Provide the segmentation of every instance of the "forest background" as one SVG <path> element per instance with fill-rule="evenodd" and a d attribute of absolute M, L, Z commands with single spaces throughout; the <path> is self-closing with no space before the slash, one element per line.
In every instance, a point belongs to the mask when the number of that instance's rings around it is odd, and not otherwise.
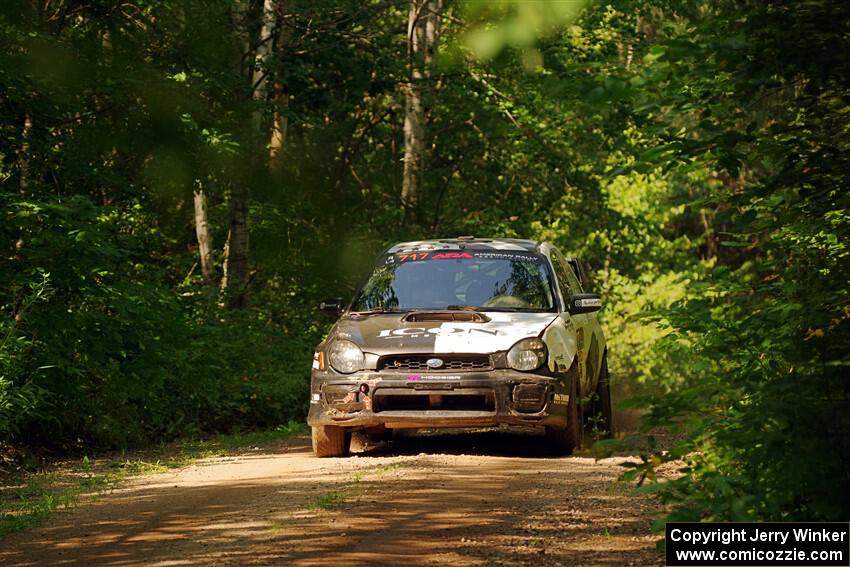
<path fill-rule="evenodd" d="M 180 437 L 275 426 L 305 416 L 312 349 L 328 328 L 314 307 L 323 296 L 349 296 L 375 255 L 393 241 L 465 234 L 546 239 L 589 262 L 596 290 L 604 295 L 612 377 L 644 413 L 644 432 L 660 426 L 679 432 L 674 450 L 659 452 L 648 434 L 616 442 L 642 451 L 643 463 L 630 473 L 669 502 L 672 519 L 850 519 L 850 200 L 847 185 L 850 174 L 850 4 L 823 0 L 806 2 L 627 0 L 617 2 L 388 0 L 4 0 L 0 9 L 0 310 L 0 449 L 7 464 L 23 454 L 133 447 Z M 673 458 L 686 461 L 685 474 L 673 483 L 653 484 L 655 467 Z"/>

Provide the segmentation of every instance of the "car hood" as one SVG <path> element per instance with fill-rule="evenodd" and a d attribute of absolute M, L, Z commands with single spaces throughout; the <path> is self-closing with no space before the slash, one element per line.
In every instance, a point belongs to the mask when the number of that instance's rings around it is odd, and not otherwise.
<path fill-rule="evenodd" d="M 329 340 L 337 338 L 351 340 L 357 344 L 366 352 L 381 356 L 396 353 L 490 353 L 507 350 L 520 339 L 540 336 L 543 331 L 558 315 L 551 313 L 484 312 L 484 321 L 451 321 L 429 320 L 427 314 L 416 313 L 416 318 L 421 320 L 408 321 L 409 314 L 396 314 L 347 315 L 340 319 L 330 335 Z M 435 315 L 435 319 L 447 315 L 443 313 Z"/>

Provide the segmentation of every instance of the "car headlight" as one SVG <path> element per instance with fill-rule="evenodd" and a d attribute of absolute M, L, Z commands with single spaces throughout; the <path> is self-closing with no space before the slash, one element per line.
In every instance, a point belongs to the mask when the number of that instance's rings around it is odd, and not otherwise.
<path fill-rule="evenodd" d="M 529 371 L 537 369 L 547 361 L 547 348 L 543 340 L 536 338 L 528 338 L 519 341 L 508 351 L 507 360 L 510 367 L 519 371 Z"/>
<path fill-rule="evenodd" d="M 330 365 L 338 372 L 346 374 L 352 373 L 363 368 L 364 356 L 362 350 L 353 342 L 346 340 L 335 340 L 328 350 L 328 357 Z"/>

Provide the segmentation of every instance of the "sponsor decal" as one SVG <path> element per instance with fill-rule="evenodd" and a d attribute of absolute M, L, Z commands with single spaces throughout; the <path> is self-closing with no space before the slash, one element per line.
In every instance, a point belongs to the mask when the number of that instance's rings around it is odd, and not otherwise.
<path fill-rule="evenodd" d="M 557 392 L 554 396 L 554 404 L 559 405 L 567 405 L 569 402 L 569 395 L 567 394 L 557 394 Z"/>
<path fill-rule="evenodd" d="M 429 260 L 458 260 L 462 259 L 467 260 L 475 259 L 492 260 L 502 260 L 528 262 L 536 263 L 541 261 L 540 257 L 533 253 L 490 251 L 469 251 L 465 250 L 453 251 L 447 251 L 409 252 L 390 254 L 385 258 L 385 264 L 390 264 L 412 262 L 417 262 Z"/>
<path fill-rule="evenodd" d="M 442 326 L 433 328 L 411 327 L 407 327 L 392 329 L 384 329 L 379 332 L 377 336 L 379 338 L 389 339 L 403 337 L 414 338 L 427 336 L 473 334 L 495 336 L 502 334 L 499 330 L 495 329 L 469 328 L 451 327 Z"/>
<path fill-rule="evenodd" d="M 452 381 L 461 379 L 461 375 L 440 375 L 418 374 L 408 374 L 405 379 L 410 382 L 416 382 L 424 380 L 431 381 Z"/>
<path fill-rule="evenodd" d="M 564 354 L 559 354 L 555 356 L 555 367 L 557 371 L 562 372 L 567 372 L 567 367 L 566 362 Z"/>
<path fill-rule="evenodd" d="M 474 258 L 497 260 L 505 260 L 537 263 L 541 261 L 539 257 L 533 254 L 512 253 L 500 252 L 474 252 Z"/>

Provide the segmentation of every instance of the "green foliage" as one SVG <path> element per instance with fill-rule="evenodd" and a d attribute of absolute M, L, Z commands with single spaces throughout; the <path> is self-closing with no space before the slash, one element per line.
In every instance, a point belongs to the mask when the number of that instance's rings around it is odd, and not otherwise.
<path fill-rule="evenodd" d="M 232 33 L 228 4 L 154 2 L 128 3 L 123 10 L 101 13 L 93 4 L 65 2 L 35 10 L 38 3 L 8 2 L 0 10 L 0 33 L 4 45 L 16 46 L 0 55 L 0 115 L 3 127 L 0 206 L 4 247 L 0 272 L 0 445 L 47 445 L 64 450 L 98 446 L 125 446 L 190 434 L 278 424 L 304 415 L 311 349 L 322 333 L 313 315 L 298 308 L 321 296 L 321 287 L 297 279 L 305 263 L 287 261 L 307 239 L 291 238 L 277 257 L 258 248 L 258 257 L 266 261 L 253 309 L 242 312 L 221 312 L 213 288 L 192 272 L 191 193 L 199 186 L 209 192 L 213 242 L 224 243 L 228 190 L 249 171 L 245 158 L 254 146 L 239 127 L 254 105 L 234 63 L 230 46 L 219 37 Z M 286 204 L 271 203 L 256 218 L 255 233 L 260 237 L 277 238 L 303 221 L 287 222 Z"/>
<path fill-rule="evenodd" d="M 533 48 L 540 38 L 575 18 L 586 4 L 586 0 L 538 0 L 534 2 L 525 2 L 521 0 L 510 0 L 488 1 L 474 0 L 461 4 L 465 10 L 466 20 L 476 24 L 465 35 L 464 40 L 475 55 L 483 59 L 491 59 L 507 47 L 522 48 L 526 66 L 531 66 L 539 60 L 541 54 Z"/>
<path fill-rule="evenodd" d="M 321 494 L 309 502 L 306 506 L 308 510 L 331 510 L 342 505 L 347 501 L 361 496 L 366 489 L 365 482 L 384 475 L 394 473 L 403 466 L 399 463 L 394 463 L 355 472 L 352 477 L 341 484 L 338 490 Z"/>
<path fill-rule="evenodd" d="M 29 378 L 20 379 L 27 369 L 25 362 L 30 355 L 34 344 L 34 340 L 20 331 L 19 322 L 34 304 L 47 299 L 50 293 L 48 273 L 41 273 L 41 279 L 30 284 L 30 288 L 17 307 L 17 315 L 0 321 L 0 335 L 3 339 L 0 343 L 0 431 L 13 435 L 20 434 L 22 424 L 31 419 L 48 420 L 50 415 L 43 409 L 48 394 Z M 35 370 L 47 370 L 43 367 Z"/>
<path fill-rule="evenodd" d="M 346 500 L 347 495 L 340 492 L 328 492 L 317 497 L 312 501 L 308 503 L 307 508 L 310 510 L 329 510 L 339 506 Z"/>
<path fill-rule="evenodd" d="M 711 6 L 684 5 L 647 15 L 646 28 L 664 31 L 643 46 L 643 65 L 639 72 L 641 90 L 630 95 L 658 144 L 640 154 L 635 166 L 663 167 L 670 171 L 702 171 L 721 182 L 690 205 L 712 219 L 713 229 L 703 237 L 716 240 L 716 265 L 688 286 L 687 295 L 656 314 L 669 333 L 662 348 L 690 360 L 679 381 L 663 397 L 648 397 L 646 426 L 677 427 L 684 435 L 672 452 L 652 451 L 633 474 L 652 479 L 656 465 L 668 460 L 685 459 L 684 477 L 650 488 L 675 505 L 669 520 L 837 520 L 850 514 L 845 494 L 850 490 L 850 384 L 847 380 L 850 263 L 847 179 L 847 67 L 835 54 L 847 48 L 847 6 L 839 3 L 748 3 L 746 12 L 736 3 L 720 2 Z"/>

